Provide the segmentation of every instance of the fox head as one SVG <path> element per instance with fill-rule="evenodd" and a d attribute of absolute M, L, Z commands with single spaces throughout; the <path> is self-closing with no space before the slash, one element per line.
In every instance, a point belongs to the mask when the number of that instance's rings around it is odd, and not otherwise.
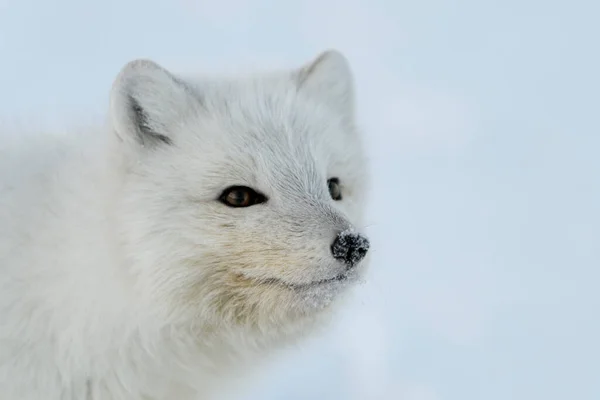
<path fill-rule="evenodd" d="M 355 121 L 353 79 L 347 60 L 339 52 L 331 50 L 323 53 L 309 64 L 290 70 L 268 72 L 236 78 L 206 78 L 184 79 L 147 60 L 132 61 L 122 69 L 113 86 L 110 103 L 110 118 L 117 151 L 121 156 L 123 181 L 118 196 L 117 219 L 119 241 L 137 287 L 172 319 L 193 321 L 210 326 L 235 326 L 262 331 L 275 330 L 282 332 L 293 326 L 312 320 L 332 307 L 348 287 L 364 274 L 370 242 L 361 230 L 368 180 L 366 158 Z"/>

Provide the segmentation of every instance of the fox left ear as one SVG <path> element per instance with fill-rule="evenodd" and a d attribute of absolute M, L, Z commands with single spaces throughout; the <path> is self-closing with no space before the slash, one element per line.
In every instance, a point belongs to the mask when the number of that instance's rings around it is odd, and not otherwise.
<path fill-rule="evenodd" d="M 336 50 L 327 50 L 319 55 L 316 59 L 296 72 L 295 77 L 299 92 L 305 92 L 310 96 L 322 101 L 334 110 L 340 112 L 345 116 L 351 118 L 354 116 L 354 81 L 352 72 L 349 63 L 343 54 Z"/>
<path fill-rule="evenodd" d="M 165 69 L 152 61 L 139 59 L 130 62 L 124 66 L 113 84 L 110 101 L 110 111 L 113 126 L 118 137 L 125 142 L 144 146 L 171 145 L 175 139 L 174 135 L 180 125 L 185 121 L 187 116 L 199 110 L 201 104 L 199 100 L 186 85 Z"/>

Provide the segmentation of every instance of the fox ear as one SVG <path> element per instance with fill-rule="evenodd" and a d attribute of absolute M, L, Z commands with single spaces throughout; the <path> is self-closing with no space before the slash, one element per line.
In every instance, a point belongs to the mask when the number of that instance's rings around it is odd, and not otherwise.
<path fill-rule="evenodd" d="M 309 64 L 301 68 L 296 74 L 297 85 L 300 92 L 305 92 L 310 96 L 324 102 L 330 107 L 335 110 L 350 118 L 354 116 L 354 82 L 352 72 L 346 57 L 336 50 L 327 50 L 321 54 Z"/>
<path fill-rule="evenodd" d="M 173 143 L 173 133 L 176 127 L 190 114 L 200 106 L 200 101 L 186 86 L 166 70 L 154 62 L 147 60 L 134 60 L 124 66 L 114 82 L 110 97 L 110 111 L 111 121 L 116 132 L 120 139 L 127 142 L 136 142 L 144 146 L 169 145 Z"/>

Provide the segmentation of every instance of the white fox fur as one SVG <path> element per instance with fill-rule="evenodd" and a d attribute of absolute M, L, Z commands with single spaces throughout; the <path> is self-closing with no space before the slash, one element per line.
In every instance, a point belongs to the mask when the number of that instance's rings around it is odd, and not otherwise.
<path fill-rule="evenodd" d="M 0 400 L 177 400 L 218 398 L 219 389 L 254 360 L 315 330 L 339 303 L 347 287 L 364 274 L 367 262 L 363 261 L 342 281 L 326 281 L 342 273 L 347 266 L 332 256 L 331 243 L 339 232 L 361 229 L 368 181 L 364 151 L 355 122 L 353 80 L 346 58 L 331 49 L 301 68 L 230 78 L 182 78 L 147 60 L 132 61 L 123 68 L 112 87 L 107 126 L 61 136 L 35 135 L 3 140 L 0 144 Z M 239 184 L 264 193 L 268 201 L 245 208 L 228 207 L 217 199 L 224 189 Z M 328 178 L 338 177 L 343 199 L 334 201 L 328 190 Z"/>

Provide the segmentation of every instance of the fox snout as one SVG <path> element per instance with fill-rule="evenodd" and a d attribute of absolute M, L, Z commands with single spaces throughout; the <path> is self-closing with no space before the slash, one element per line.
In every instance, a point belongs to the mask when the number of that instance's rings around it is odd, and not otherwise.
<path fill-rule="evenodd" d="M 344 230 L 337 235 L 331 246 L 331 252 L 334 258 L 344 263 L 349 271 L 360 262 L 366 255 L 370 246 L 370 242 L 365 236 L 350 230 Z"/>

